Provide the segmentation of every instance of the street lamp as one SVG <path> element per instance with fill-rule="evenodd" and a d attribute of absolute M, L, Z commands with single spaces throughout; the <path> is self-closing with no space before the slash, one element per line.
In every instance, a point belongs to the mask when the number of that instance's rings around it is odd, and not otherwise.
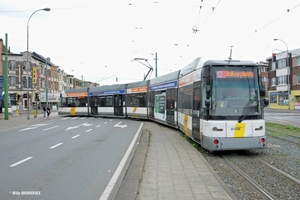
<path fill-rule="evenodd" d="M 29 57 L 29 22 L 31 18 L 36 12 L 41 11 L 50 11 L 50 8 L 42 8 L 44 9 L 40 9 L 33 12 L 30 16 L 27 23 L 27 59 L 26 63 L 27 75 L 27 119 L 29 119 L 29 81 L 28 72 L 29 74 L 28 70 L 30 69 L 28 69 L 30 65 L 29 66 L 29 62 L 28 59 L 29 61 L 28 55 Z M 35 99 L 35 96 L 34 97 Z"/>
<path fill-rule="evenodd" d="M 48 63 L 50 62 L 50 58 L 48 58 L 50 57 L 46 58 L 46 73 L 45 71 L 46 76 L 46 80 L 45 84 L 46 90 L 45 95 L 46 93 L 46 110 L 48 107 Z"/>
<path fill-rule="evenodd" d="M 287 84 L 288 100 L 288 107 L 290 111 L 290 85 L 289 81 L 290 73 L 290 68 L 289 68 L 287 72 Z M 287 62 L 286 67 L 290 67 L 289 63 L 290 63 L 289 58 L 288 47 L 286 43 L 282 40 L 277 38 L 274 38 L 274 41 L 280 41 L 284 43 L 286 47 Z"/>

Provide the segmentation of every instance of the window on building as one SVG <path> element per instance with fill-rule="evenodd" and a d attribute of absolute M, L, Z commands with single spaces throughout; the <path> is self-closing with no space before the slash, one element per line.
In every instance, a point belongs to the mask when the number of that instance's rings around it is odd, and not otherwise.
<path fill-rule="evenodd" d="M 300 66 L 300 56 L 297 57 L 297 61 L 296 65 L 299 66 Z"/>
<path fill-rule="evenodd" d="M 28 84 L 29 88 L 32 88 L 32 78 L 30 77 L 28 77 Z"/>
<path fill-rule="evenodd" d="M 278 79 L 278 85 L 286 85 L 287 84 L 286 80 L 286 76 L 279 76 Z"/>
<path fill-rule="evenodd" d="M 27 62 L 25 60 L 23 63 L 23 70 L 27 70 L 26 65 Z"/>
<path fill-rule="evenodd" d="M 262 67 L 261 70 L 261 72 L 268 72 L 268 68 L 266 67 Z"/>
<path fill-rule="evenodd" d="M 297 78 L 297 85 L 300 85 L 300 74 L 296 76 Z"/>
<path fill-rule="evenodd" d="M 267 77 L 262 77 L 262 81 L 265 82 L 269 82 L 269 78 Z"/>
<path fill-rule="evenodd" d="M 273 77 L 272 80 L 272 86 L 276 86 L 276 77 Z"/>
<path fill-rule="evenodd" d="M 9 60 L 9 70 L 16 70 L 16 61 L 14 60 Z"/>
<path fill-rule="evenodd" d="M 285 58 L 283 59 L 278 60 L 278 65 L 277 63 L 278 69 L 279 69 L 287 67 L 286 60 Z"/>
<path fill-rule="evenodd" d="M 23 79 L 23 88 L 27 88 L 27 77 L 24 76 Z"/>
<path fill-rule="evenodd" d="M 275 70 L 276 68 L 276 62 L 272 62 L 271 69 L 271 70 Z"/>
<path fill-rule="evenodd" d="M 9 76 L 8 81 L 9 86 L 16 86 L 16 77 L 14 76 Z"/>

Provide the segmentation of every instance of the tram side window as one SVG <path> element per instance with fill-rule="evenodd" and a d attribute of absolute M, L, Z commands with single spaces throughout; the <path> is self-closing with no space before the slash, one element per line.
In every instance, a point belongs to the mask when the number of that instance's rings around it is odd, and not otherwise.
<path fill-rule="evenodd" d="M 67 107 L 68 106 L 67 103 L 67 98 L 66 97 L 62 97 L 61 100 L 61 106 L 63 107 Z"/>
<path fill-rule="evenodd" d="M 175 107 L 175 101 L 176 93 L 176 89 L 169 89 L 168 88 L 166 97 L 167 99 L 167 109 L 174 109 Z"/>
<path fill-rule="evenodd" d="M 67 102 L 68 107 L 84 107 L 86 106 L 87 98 L 85 97 L 70 97 L 66 99 L 66 104 Z"/>
<path fill-rule="evenodd" d="M 113 107 L 113 97 L 111 96 L 107 96 L 106 99 L 106 107 Z"/>
<path fill-rule="evenodd" d="M 194 91 L 194 99 L 193 106 L 193 110 L 200 110 L 201 106 L 201 91 L 200 86 L 199 88 L 195 88 Z"/>
<path fill-rule="evenodd" d="M 100 97 L 99 98 L 99 106 L 102 107 L 113 107 L 113 97 L 111 96 L 102 96 Z"/>
<path fill-rule="evenodd" d="M 99 97 L 99 106 L 101 107 L 105 107 L 106 103 L 106 98 L 104 97 Z"/>
<path fill-rule="evenodd" d="M 187 85 L 189 86 L 185 86 L 181 88 L 180 87 L 180 91 L 181 101 L 178 103 L 180 103 L 182 107 L 181 106 L 182 110 L 182 113 L 186 114 L 190 114 L 190 109 L 192 109 L 193 100 L 192 96 L 193 92 L 193 86 L 191 85 Z"/>
<path fill-rule="evenodd" d="M 146 94 L 144 93 L 138 93 L 136 94 L 129 94 L 127 97 L 127 101 L 129 106 L 132 107 L 146 107 Z"/>

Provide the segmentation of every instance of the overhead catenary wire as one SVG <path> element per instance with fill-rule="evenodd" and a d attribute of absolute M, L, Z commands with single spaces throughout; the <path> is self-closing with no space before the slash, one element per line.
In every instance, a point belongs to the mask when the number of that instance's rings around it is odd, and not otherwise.
<path fill-rule="evenodd" d="M 234 46 L 236 46 L 242 43 L 251 37 L 258 32 L 262 30 L 267 27 L 273 23 L 286 15 L 290 12 L 297 8 L 299 5 L 300 7 L 300 4 L 297 5 L 291 9 L 287 9 L 285 13 L 280 15 L 280 16 L 274 19 L 266 24 L 260 28 L 255 30 L 251 34 L 247 36 L 243 39 L 235 44 Z"/>

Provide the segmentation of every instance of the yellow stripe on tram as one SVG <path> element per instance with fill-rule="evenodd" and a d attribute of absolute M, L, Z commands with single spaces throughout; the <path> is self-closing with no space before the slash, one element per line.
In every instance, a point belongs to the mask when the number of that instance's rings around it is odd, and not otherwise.
<path fill-rule="evenodd" d="M 134 107 L 133 112 L 133 117 L 136 119 L 138 119 L 138 116 L 135 114 L 137 110 L 137 107 Z"/>
<path fill-rule="evenodd" d="M 245 130 L 246 124 L 244 123 L 237 123 L 235 128 L 234 137 L 241 138 L 245 136 Z"/>
<path fill-rule="evenodd" d="M 184 131 L 187 136 L 189 136 L 188 127 L 188 115 L 185 114 L 184 117 Z"/>
<path fill-rule="evenodd" d="M 71 107 L 70 115 L 73 116 L 77 115 L 76 114 L 76 107 Z"/>

